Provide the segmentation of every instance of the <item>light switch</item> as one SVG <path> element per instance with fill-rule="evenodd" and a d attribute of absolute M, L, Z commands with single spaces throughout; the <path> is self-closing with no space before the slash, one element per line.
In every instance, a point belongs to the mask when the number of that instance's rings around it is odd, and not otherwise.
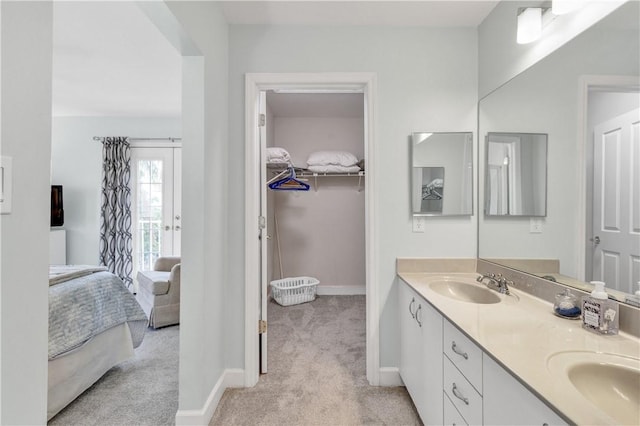
<path fill-rule="evenodd" d="M 6 214 L 11 213 L 12 187 L 12 157 L 2 156 L 0 159 L 0 214 Z"/>

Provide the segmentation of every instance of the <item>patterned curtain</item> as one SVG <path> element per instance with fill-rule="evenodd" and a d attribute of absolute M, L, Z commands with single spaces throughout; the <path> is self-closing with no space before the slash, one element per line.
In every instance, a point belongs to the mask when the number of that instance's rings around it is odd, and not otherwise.
<path fill-rule="evenodd" d="M 103 147 L 102 152 L 103 165 L 102 172 L 102 201 L 100 219 L 100 264 L 105 266 L 113 273 L 122 279 L 128 288 L 133 284 L 132 275 L 133 268 L 132 243 L 131 191 L 130 187 L 131 171 L 130 167 L 131 161 L 130 145 L 126 137 L 107 137 L 102 140 Z"/>

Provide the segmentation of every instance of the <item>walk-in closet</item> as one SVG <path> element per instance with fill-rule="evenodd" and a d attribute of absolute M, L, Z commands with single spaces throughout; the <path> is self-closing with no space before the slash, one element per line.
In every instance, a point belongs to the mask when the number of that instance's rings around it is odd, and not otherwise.
<path fill-rule="evenodd" d="M 362 93 L 279 93 L 268 91 L 266 97 L 267 182 L 276 180 L 280 176 L 293 172 L 297 180 L 308 186 L 308 190 L 267 190 L 268 251 L 267 274 L 269 281 L 290 277 L 313 277 L 319 280 L 317 295 L 364 295 L 366 282 L 365 265 L 365 181 L 366 165 L 364 161 L 364 102 Z"/>

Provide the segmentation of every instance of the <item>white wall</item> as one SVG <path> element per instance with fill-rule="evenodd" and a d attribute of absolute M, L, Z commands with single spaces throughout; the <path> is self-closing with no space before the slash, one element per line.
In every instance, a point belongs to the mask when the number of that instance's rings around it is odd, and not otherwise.
<path fill-rule="evenodd" d="M 478 28 L 479 40 L 479 61 L 478 65 L 479 79 L 479 98 L 483 97 L 557 49 L 614 10 L 627 0 L 587 1 L 581 2 L 580 8 L 568 14 L 557 16 L 547 25 L 543 28 L 542 37 L 538 41 L 522 45 L 516 43 L 517 15 L 518 8 L 543 5 L 542 1 L 535 2 L 527 1 L 510 1 L 500 2 L 486 18 Z"/>
<path fill-rule="evenodd" d="M 228 262 L 227 251 L 227 211 L 224 207 L 227 203 L 228 168 L 227 164 L 228 78 L 228 26 L 216 2 L 167 2 L 172 12 L 202 55 L 183 56 L 183 95 L 182 99 L 183 145 L 183 209 L 180 362 L 179 381 L 179 408 L 176 423 L 202 423 L 208 421 L 215 407 L 215 392 L 224 374 L 227 339 L 243 340 L 243 332 L 230 336 L 227 310 L 241 309 L 242 301 L 236 306 L 231 305 L 226 294 Z M 183 55 L 195 54 L 183 51 Z"/>
<path fill-rule="evenodd" d="M 181 118 L 83 117 L 54 117 L 52 125 L 51 184 L 63 184 L 65 222 L 63 228 L 67 230 L 67 264 L 97 264 L 99 255 L 99 225 L 101 198 L 100 194 L 102 165 L 102 143 L 93 140 L 93 136 L 127 136 L 135 138 L 160 137 L 181 137 Z"/>
<path fill-rule="evenodd" d="M 277 214 L 284 276 L 309 276 L 317 278 L 322 286 L 365 286 L 365 202 L 364 191 L 357 192 L 358 177 L 322 178 L 317 179 L 317 187 L 312 177 L 308 182 L 312 187 L 309 192 L 287 191 L 274 193 L 275 210 Z M 328 150 L 344 150 L 352 153 L 360 160 L 364 155 L 364 118 L 316 117 L 274 117 L 274 141 L 290 153 L 294 165 L 306 167 L 309 154 L 315 151 Z"/>
<path fill-rule="evenodd" d="M 244 270 L 244 192 L 241 188 L 244 180 L 244 74 L 250 72 L 377 72 L 376 153 L 378 170 L 372 171 L 378 184 L 376 216 L 379 247 L 374 256 L 379 279 L 380 327 L 380 366 L 398 366 L 398 341 L 396 317 L 395 262 L 396 257 L 476 257 L 476 217 L 438 218 L 428 221 L 425 234 L 411 233 L 410 199 L 409 137 L 413 131 L 472 131 L 476 128 L 477 76 L 476 29 L 434 29 L 414 28 L 246 26 L 232 25 L 230 29 L 229 100 L 230 121 L 229 178 L 235 188 L 229 192 L 229 247 L 230 270 L 225 301 L 229 307 L 225 323 L 231 337 L 227 346 L 229 366 L 242 367 L 244 356 L 243 334 Z"/>
<path fill-rule="evenodd" d="M 582 107 L 578 105 L 579 77 L 583 75 L 638 75 L 640 63 L 640 41 L 637 30 L 633 31 L 626 30 L 616 31 L 615 27 L 603 21 L 574 39 L 493 93 L 480 101 L 479 126 L 481 138 L 489 131 L 548 133 L 548 179 L 547 216 L 543 222 L 543 232 L 539 234 L 529 234 L 529 218 L 486 218 L 482 215 L 479 222 L 479 256 L 485 258 L 552 258 L 560 260 L 560 273 L 577 278 L 585 271 L 579 271 L 577 261 L 583 254 L 578 252 L 578 237 L 583 230 L 578 229 L 580 222 L 577 217 L 581 182 L 584 171 L 579 169 L 577 153 L 584 141 L 577 140 L 578 120 Z M 619 14 L 630 14 L 624 8 L 611 14 L 611 19 L 617 19 Z M 637 1 L 634 9 L 637 16 Z M 480 149 L 484 150 L 484 142 Z"/>
<path fill-rule="evenodd" d="M 587 128 L 591 130 L 597 125 L 640 107 L 640 94 L 637 92 L 633 93 L 607 92 L 595 91 L 589 93 L 588 106 L 588 123 Z"/>
<path fill-rule="evenodd" d="M 1 118 L 1 155 L 13 157 L 13 186 L 12 213 L 0 215 L 1 252 L 0 289 L 1 297 L 0 384 L 2 388 L 0 406 L 0 425 L 46 424 L 47 382 L 48 301 L 48 242 L 50 205 L 51 105 L 52 41 L 53 31 L 51 2 L 1 2 L 1 77 L 2 81 Z"/>

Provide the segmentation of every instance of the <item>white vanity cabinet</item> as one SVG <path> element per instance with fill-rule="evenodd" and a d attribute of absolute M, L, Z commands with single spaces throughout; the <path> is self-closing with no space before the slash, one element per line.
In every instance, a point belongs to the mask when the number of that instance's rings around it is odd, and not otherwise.
<path fill-rule="evenodd" d="M 482 424 L 483 412 L 483 399 L 482 395 L 483 389 L 482 364 L 483 352 L 475 343 L 449 322 L 445 320 L 443 325 L 444 329 L 443 336 L 443 355 L 444 377 L 443 387 L 445 393 L 467 424 Z"/>
<path fill-rule="evenodd" d="M 565 421 L 490 357 L 475 342 L 442 316 L 436 309 L 403 280 L 399 280 L 400 350 L 400 374 L 424 424 L 462 425 L 466 424 L 505 425 L 567 425 Z"/>
<path fill-rule="evenodd" d="M 567 425 L 565 421 L 519 382 L 490 357 L 485 354 L 483 358 L 483 378 L 484 396 L 483 400 L 484 406 L 484 425 Z"/>
<path fill-rule="evenodd" d="M 459 412 L 453 403 L 445 392 L 444 397 L 444 413 L 443 426 L 463 426 L 468 424 Z"/>
<path fill-rule="evenodd" d="M 443 424 L 442 359 L 442 316 L 420 296 L 404 282 L 400 281 L 399 292 L 399 298 L 401 354 L 400 361 L 400 374 L 422 420 L 426 424 Z"/>

